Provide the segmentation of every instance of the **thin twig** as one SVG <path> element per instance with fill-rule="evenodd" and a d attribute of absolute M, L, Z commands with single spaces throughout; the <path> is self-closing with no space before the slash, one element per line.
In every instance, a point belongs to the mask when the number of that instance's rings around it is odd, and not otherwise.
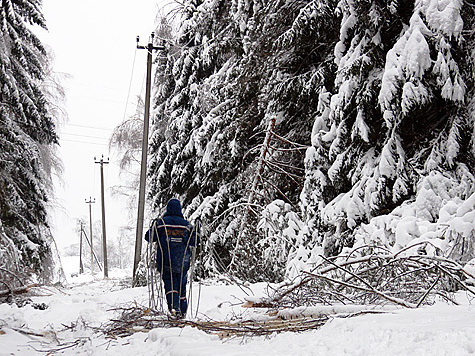
<path fill-rule="evenodd" d="M 418 308 L 426 298 L 432 290 L 437 284 L 439 281 L 441 276 L 439 275 L 437 279 L 426 292 L 421 298 L 417 304 L 416 308 Z"/>

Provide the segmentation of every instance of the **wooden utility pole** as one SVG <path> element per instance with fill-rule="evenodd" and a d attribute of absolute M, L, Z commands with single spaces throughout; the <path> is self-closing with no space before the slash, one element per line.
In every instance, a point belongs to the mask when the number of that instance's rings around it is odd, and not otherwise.
<path fill-rule="evenodd" d="M 91 274 L 93 274 L 93 270 L 94 262 L 93 258 L 94 254 L 93 248 L 93 244 L 92 229 L 93 231 L 92 224 L 92 206 L 91 204 L 95 203 L 95 198 L 93 201 L 91 197 L 90 197 L 89 201 L 85 200 L 86 203 L 89 204 L 89 212 L 90 232 L 90 237 L 91 261 Z"/>
<path fill-rule="evenodd" d="M 142 147 L 142 153 L 139 192 L 138 210 L 136 234 L 135 252 L 133 270 L 133 286 L 136 286 L 136 271 L 141 258 L 143 228 L 144 216 L 145 194 L 147 160 L 149 125 L 150 104 L 151 88 L 152 50 L 165 50 L 163 46 L 153 46 L 154 33 L 151 34 L 151 39 L 146 47 L 139 45 L 139 37 L 137 37 L 137 49 L 147 49 L 147 73 L 146 84 L 145 105 Z"/>
<path fill-rule="evenodd" d="M 84 273 L 84 271 L 82 259 L 82 246 L 83 228 L 83 223 L 84 222 L 80 221 L 81 230 L 80 233 L 80 237 L 79 254 L 79 265 L 80 263 L 79 272 L 80 274 Z"/>
<path fill-rule="evenodd" d="M 101 194 L 102 216 L 102 231 L 103 253 L 103 258 L 104 274 L 104 278 L 108 278 L 108 274 L 107 253 L 106 232 L 105 215 L 105 209 L 104 186 L 104 180 L 103 165 L 109 163 L 109 161 L 104 161 L 104 159 L 103 154 L 101 158 L 98 162 L 95 158 L 95 163 L 100 164 L 101 168 Z M 92 240 L 92 235 L 91 238 Z"/>

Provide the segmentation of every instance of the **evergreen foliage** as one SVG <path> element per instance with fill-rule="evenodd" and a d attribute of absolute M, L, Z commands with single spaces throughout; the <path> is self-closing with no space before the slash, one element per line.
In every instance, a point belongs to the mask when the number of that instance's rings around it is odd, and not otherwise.
<path fill-rule="evenodd" d="M 351 232 L 362 223 L 367 223 L 374 217 L 389 212 L 416 194 L 418 181 L 433 170 L 450 171 L 460 164 L 468 164 L 473 173 L 473 162 L 469 162 L 459 155 L 461 146 L 470 141 L 459 131 L 468 116 L 464 102 L 466 98 L 464 78 L 472 81 L 473 75 L 462 76 L 463 61 L 457 62 L 454 58 L 469 58 L 469 51 L 462 36 L 463 22 L 460 11 L 463 2 L 448 1 L 438 7 L 434 1 L 402 1 L 381 5 L 377 2 L 340 1 L 338 8 L 342 14 L 340 40 L 335 47 L 335 59 L 338 67 L 333 94 L 328 96 L 318 125 L 328 127 L 313 134 L 314 157 L 308 171 L 320 177 L 319 182 L 307 189 L 307 195 L 315 197 L 312 206 L 318 206 L 316 216 L 322 219 L 319 231 L 334 234 L 337 228 L 338 240 L 332 241 L 334 253 L 353 243 L 353 238 L 344 240 L 345 232 Z M 331 191 L 330 196 L 314 194 L 318 192 Z M 323 200 L 326 204 L 318 204 Z"/>
<path fill-rule="evenodd" d="M 227 266 L 231 261 L 232 253 L 238 253 L 240 274 L 249 278 L 260 279 L 269 271 L 255 245 L 262 238 L 255 227 L 245 232 L 242 246 L 235 251 L 234 246 L 240 233 L 239 228 L 247 207 L 241 205 L 248 203 L 249 189 L 258 160 L 259 146 L 263 142 L 269 119 L 274 116 L 278 117 L 274 132 L 289 141 L 308 145 L 308 136 L 316 109 L 316 104 L 309 81 L 315 86 L 323 80 L 320 74 L 333 65 L 327 58 L 330 51 L 331 38 L 337 36 L 336 32 L 324 30 L 321 21 L 305 22 L 301 13 L 302 1 L 261 2 L 223 1 L 205 2 L 189 1 L 185 9 L 176 55 L 169 54 L 167 62 L 157 70 L 162 77 L 158 91 L 154 131 L 152 136 L 151 193 L 157 207 L 163 206 L 173 196 L 180 196 L 190 212 L 195 212 L 208 222 L 220 216 L 211 230 L 206 232 L 208 253 L 213 249 Z M 265 205 L 282 196 L 279 192 L 286 192 L 285 197 L 291 204 L 298 205 L 302 176 L 295 180 L 286 175 L 273 173 L 266 166 L 265 179 L 274 183 L 277 189 L 270 189 L 263 184 L 259 184 L 255 200 L 249 203 L 260 206 Z M 318 3 L 308 6 L 306 10 L 325 20 L 335 21 L 329 6 Z M 303 155 L 290 151 L 281 155 L 280 160 L 303 171 Z M 320 33 L 326 42 L 322 44 L 315 43 L 313 33 Z M 248 226 L 257 226 L 258 215 L 251 214 Z M 305 33 L 306 40 L 298 39 L 297 33 Z M 276 278 L 273 271 L 267 277 Z M 318 72 L 314 73 L 316 64 Z"/>
<path fill-rule="evenodd" d="M 375 1 L 345 0 L 204 1 L 192 0 L 183 3 L 183 18 L 176 45 L 157 70 L 157 92 L 151 155 L 151 194 L 156 208 L 163 207 L 170 197 L 181 197 L 187 210 L 207 222 L 205 261 L 207 272 L 227 269 L 234 257 L 240 263 L 230 266 L 239 276 L 253 280 L 277 279 L 314 262 L 319 254 L 333 255 L 364 240 L 362 230 L 381 216 L 389 214 L 418 197 L 425 178 L 441 173 L 453 185 L 471 186 L 474 168 L 473 30 L 474 8 L 460 0 L 409 0 Z M 270 157 L 260 172 L 260 153 L 270 118 L 276 118 L 274 136 L 284 140 L 271 140 Z M 474 192 L 474 187 L 460 190 L 459 200 L 466 201 Z M 288 143 L 309 146 L 304 156 L 301 150 L 289 149 Z M 285 169 L 276 169 L 271 160 L 287 163 Z M 393 234 L 382 243 L 394 246 Z M 258 185 L 252 184 L 257 174 Z"/>
<path fill-rule="evenodd" d="M 20 254 L 21 264 L 36 272 L 48 272 L 45 264 L 51 261 L 50 237 L 47 220 L 47 205 L 51 187 L 49 173 L 51 165 L 52 153 L 51 147 L 58 142 L 54 122 L 50 114 L 51 107 L 41 88 L 47 66 L 47 54 L 43 46 L 31 30 L 31 24 L 45 28 L 45 21 L 40 10 L 41 0 L 2 0 L 0 11 L 0 152 L 0 218 L 5 234 L 0 235 L 11 240 Z"/>

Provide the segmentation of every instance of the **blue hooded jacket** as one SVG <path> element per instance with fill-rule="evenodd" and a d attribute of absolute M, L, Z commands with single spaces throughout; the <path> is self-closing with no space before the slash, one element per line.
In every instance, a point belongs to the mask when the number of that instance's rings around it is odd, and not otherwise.
<path fill-rule="evenodd" d="M 193 227 L 188 221 L 184 219 L 180 202 L 176 199 L 171 199 L 167 204 L 166 213 L 160 218 L 155 219 L 151 227 L 145 235 L 145 240 L 150 241 L 151 236 L 153 242 L 158 241 L 157 252 L 157 269 L 161 272 L 165 270 L 170 270 L 174 273 L 186 273 L 190 267 L 191 251 L 191 247 L 196 246 L 199 242 L 199 237 L 193 229 Z"/>

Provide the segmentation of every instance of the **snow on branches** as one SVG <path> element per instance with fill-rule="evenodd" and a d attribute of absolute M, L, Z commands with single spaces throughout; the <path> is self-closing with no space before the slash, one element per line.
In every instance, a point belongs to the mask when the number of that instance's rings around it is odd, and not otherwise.
<path fill-rule="evenodd" d="M 337 255 L 347 247 L 364 243 L 377 243 L 395 251 L 405 247 L 408 243 L 437 236 L 445 241 L 438 253 L 466 261 L 473 256 L 473 229 L 455 231 L 452 223 L 447 227 L 444 219 L 462 219 L 472 224 L 471 213 L 462 217 L 451 210 L 450 218 L 441 206 L 432 206 L 430 201 L 437 201 L 446 188 L 450 191 L 446 203 L 458 206 L 471 199 L 472 189 L 459 191 L 454 195 L 455 186 L 468 187 L 473 178 L 473 162 L 465 160 L 462 147 L 469 141 L 462 128 L 472 132 L 474 126 L 467 109 L 461 105 L 467 101 L 467 85 L 462 78 L 472 78 L 474 73 L 465 62 L 471 51 L 469 44 L 464 44 L 471 32 L 464 31 L 462 16 L 470 17 L 474 10 L 462 11 L 463 2 L 458 0 L 416 0 L 411 7 L 411 2 L 392 2 L 388 5 L 347 0 L 340 0 L 337 10 L 341 17 L 339 41 L 335 45 L 335 62 L 337 66 L 333 85 L 327 85 L 320 90 L 318 110 L 312 133 L 312 147 L 308 149 L 305 162 L 306 177 L 301 199 L 304 212 L 302 219 L 313 237 L 304 243 L 306 253 L 310 255 L 316 244 Z M 432 243 L 438 246 L 441 239 Z M 465 223 L 458 226 L 470 226 Z"/>
<path fill-rule="evenodd" d="M 211 220 L 210 241 L 227 261 L 244 231 L 249 231 L 247 245 L 262 248 L 268 273 L 276 265 L 289 276 L 315 262 L 318 255 L 337 255 L 347 248 L 364 240 L 364 232 L 376 231 L 382 245 L 395 249 L 395 230 L 401 239 L 397 249 L 427 232 L 424 227 L 437 221 L 440 208 L 429 207 L 432 217 L 417 215 L 417 220 L 405 225 L 399 214 L 413 215 L 437 196 L 438 189 L 424 191 L 427 181 L 436 186 L 450 182 L 450 188 L 471 180 L 473 161 L 465 152 L 474 147 L 473 94 L 468 89 L 473 81 L 471 32 L 466 30 L 474 11 L 460 0 L 328 1 L 230 1 L 184 1 L 186 10 L 179 42 L 182 46 L 171 59 L 170 93 L 159 100 L 161 125 L 156 125 L 157 146 L 153 152 L 152 194 L 158 206 L 172 195 L 179 195 L 187 202 L 189 212 Z M 285 144 L 275 147 L 286 151 L 270 155 L 263 175 L 259 148 L 268 125 L 268 116 L 279 114 L 275 127 L 276 135 L 307 148 L 305 155 L 292 153 Z M 456 198 L 450 194 L 450 201 L 457 204 L 468 199 L 474 192 L 465 192 Z M 243 219 L 242 206 L 252 212 L 252 219 Z M 261 260 L 255 260 L 241 272 L 252 271 Z M 254 259 L 255 252 L 241 254 L 242 260 Z M 249 188 L 254 201 L 249 205 Z"/>
<path fill-rule="evenodd" d="M 409 250 L 420 247 L 424 248 L 431 243 L 419 243 L 393 254 L 383 248 L 369 245 L 360 247 L 339 256 L 328 258 L 322 255 L 318 264 L 310 271 L 305 271 L 288 283 L 284 283 L 274 288 L 269 297 L 260 299 L 255 303 L 269 308 L 280 309 L 318 306 L 325 305 L 348 305 L 352 306 L 361 305 L 394 305 L 409 308 L 417 308 L 423 305 L 431 304 L 440 299 L 457 304 L 453 291 L 460 289 L 466 291 L 471 297 L 475 296 L 473 268 L 464 268 L 453 260 L 421 254 L 411 254 Z"/>

